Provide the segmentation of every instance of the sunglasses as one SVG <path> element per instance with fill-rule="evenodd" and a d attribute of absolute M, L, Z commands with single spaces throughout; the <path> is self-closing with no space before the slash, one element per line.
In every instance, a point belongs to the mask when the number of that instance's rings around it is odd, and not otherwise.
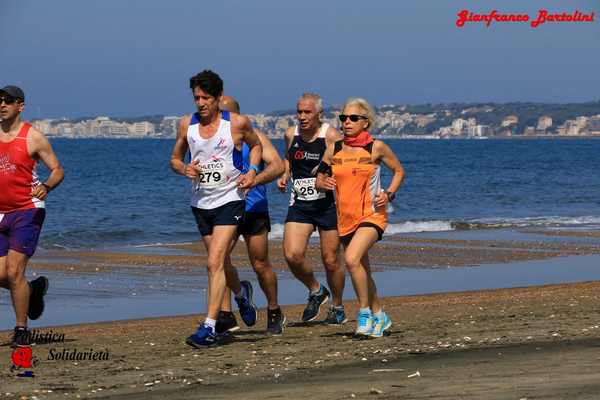
<path fill-rule="evenodd" d="M 11 105 L 15 103 L 18 100 L 12 97 L 0 97 L 0 106 L 2 103 L 6 103 L 7 105 Z"/>
<path fill-rule="evenodd" d="M 357 122 L 362 119 L 367 120 L 368 120 L 368 117 L 361 115 L 352 114 L 350 115 L 340 114 L 339 116 L 339 120 L 343 123 L 348 119 L 353 122 Z"/>

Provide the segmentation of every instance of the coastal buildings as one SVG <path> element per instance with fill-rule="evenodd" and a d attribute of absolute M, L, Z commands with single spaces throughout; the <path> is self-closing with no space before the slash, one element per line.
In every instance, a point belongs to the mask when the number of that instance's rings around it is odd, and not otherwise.
<path fill-rule="evenodd" d="M 50 136 L 70 138 L 136 138 L 159 137 L 163 136 L 161 131 L 157 132 L 156 125 L 148 121 L 142 121 L 129 123 L 116 121 L 106 116 L 100 116 L 93 119 L 89 119 L 78 121 L 72 121 L 64 119 L 60 120 L 36 120 L 32 122 L 33 126 Z M 176 132 L 176 127 L 180 117 L 165 117 L 165 119 L 172 118 L 177 122 L 164 125 L 160 124 L 159 126 L 162 130 L 168 126 L 175 125 L 174 131 L 168 131 L 168 136 L 174 136 Z"/>
<path fill-rule="evenodd" d="M 175 137 L 177 133 L 179 122 L 181 117 L 177 116 L 165 116 L 159 125 L 158 130 L 160 136 L 169 137 Z"/>
<path fill-rule="evenodd" d="M 518 123 L 519 122 L 519 118 L 518 117 L 514 115 L 511 115 L 506 117 L 502 120 L 501 127 L 504 128 L 509 127 Z"/>
<path fill-rule="evenodd" d="M 544 131 L 551 127 L 552 125 L 552 118 L 549 116 L 542 116 L 538 119 L 537 128 L 536 126 L 537 131 Z"/>
<path fill-rule="evenodd" d="M 589 134 L 594 135 L 600 135 L 600 115 L 598 115 L 589 118 L 587 128 L 589 132 Z"/>
<path fill-rule="evenodd" d="M 559 108 L 560 116 L 537 112 L 531 116 L 532 104 L 527 104 L 528 109 L 520 116 L 515 113 L 505 113 L 504 108 L 519 112 L 519 104 L 510 107 L 499 105 L 497 109 L 490 105 L 482 106 L 438 105 L 411 106 L 399 106 L 387 105 L 377 109 L 378 127 L 375 133 L 382 134 L 386 137 L 409 138 L 471 138 L 502 137 L 559 137 L 600 136 L 600 101 L 595 112 L 584 115 L 567 114 Z M 107 116 L 99 116 L 94 118 L 73 120 L 63 119 L 46 119 L 33 121 L 34 127 L 51 136 L 70 138 L 172 138 L 176 136 L 181 116 L 153 116 L 145 118 L 123 119 L 114 119 Z M 249 115 L 253 125 L 273 138 L 281 138 L 286 130 L 296 123 L 295 111 Z M 339 109 L 332 108 L 324 111 L 323 120 L 339 129 Z M 539 109 L 544 110 L 542 104 Z"/>

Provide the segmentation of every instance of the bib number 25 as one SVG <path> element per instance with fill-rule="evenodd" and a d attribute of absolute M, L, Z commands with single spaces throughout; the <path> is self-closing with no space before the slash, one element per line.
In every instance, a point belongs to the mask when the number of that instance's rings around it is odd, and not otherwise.
<path fill-rule="evenodd" d="M 325 194 L 317 191 L 314 185 L 316 178 L 304 178 L 294 180 L 294 190 L 296 194 L 297 199 L 301 200 L 310 201 L 319 199 L 325 197 Z"/>

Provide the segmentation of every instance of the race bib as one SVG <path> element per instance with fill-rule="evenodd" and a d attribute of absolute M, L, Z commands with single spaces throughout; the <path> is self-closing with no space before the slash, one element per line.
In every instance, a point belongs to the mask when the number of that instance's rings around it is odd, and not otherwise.
<path fill-rule="evenodd" d="M 226 179 L 224 171 L 225 167 L 223 161 L 211 161 L 206 163 L 199 165 L 199 169 L 198 176 L 196 180 L 197 187 L 210 188 L 218 187 L 226 183 Z"/>
<path fill-rule="evenodd" d="M 325 198 L 325 193 L 319 192 L 316 190 L 315 185 L 316 178 L 305 178 L 301 179 L 295 179 L 293 182 L 293 189 L 296 195 L 296 199 L 300 200 L 309 201 Z"/>

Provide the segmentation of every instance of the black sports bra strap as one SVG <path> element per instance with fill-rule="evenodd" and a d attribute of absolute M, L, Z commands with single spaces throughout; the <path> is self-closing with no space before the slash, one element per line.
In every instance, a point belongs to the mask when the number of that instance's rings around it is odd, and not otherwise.
<path fill-rule="evenodd" d="M 333 154 L 335 155 L 337 153 L 342 150 L 342 148 L 343 140 L 339 140 L 334 143 L 334 150 Z"/>

